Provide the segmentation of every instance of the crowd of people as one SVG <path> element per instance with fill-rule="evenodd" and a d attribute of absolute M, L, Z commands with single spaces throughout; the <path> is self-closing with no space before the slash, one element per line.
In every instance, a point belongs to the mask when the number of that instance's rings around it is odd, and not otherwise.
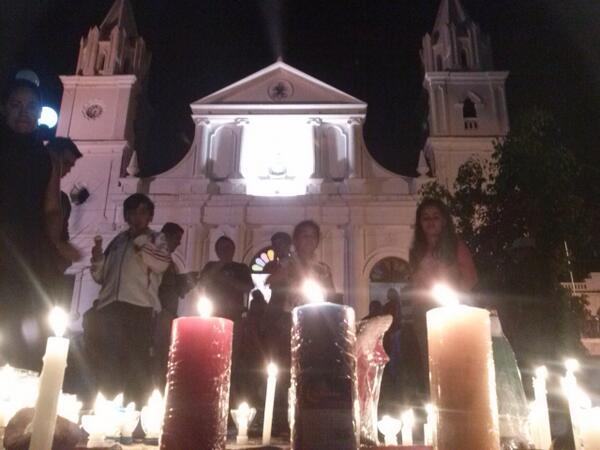
<path fill-rule="evenodd" d="M 291 310 L 305 301 L 299 285 L 309 277 L 323 286 L 327 301 L 343 303 L 343 296 L 336 292 L 330 268 L 316 257 L 321 235 L 319 225 L 310 219 L 297 223 L 292 235 L 279 231 L 271 237 L 275 258 L 263 268 L 272 294 L 269 303 L 254 285 L 249 267 L 234 260 L 235 242 L 227 236 L 220 237 L 215 244 L 216 261 L 210 261 L 198 272 L 185 273 L 171 257 L 183 239 L 184 229 L 176 223 L 166 223 L 158 233 L 150 228 L 155 206 L 146 195 L 138 193 L 128 197 L 123 203 L 123 215 L 127 228 L 106 244 L 97 236 L 91 251 L 91 275 L 101 288 L 92 308 L 84 314 L 83 364 L 94 387 L 108 395 L 124 392 L 127 398 L 143 404 L 153 386 L 164 386 L 172 321 L 176 318 L 180 300 L 193 290 L 207 295 L 214 302 L 215 315 L 231 319 L 234 323 L 232 402 L 242 397 L 258 405 L 264 392 L 265 368 L 268 361 L 276 361 L 281 369 L 277 405 L 286 409 L 289 379 Z M 45 145 L 36 132 L 41 100 L 39 89 L 28 81 L 16 80 L 2 98 L 3 118 L 0 128 L 0 278 L 0 331 L 11 344 L 2 347 L 2 355 L 15 366 L 39 370 L 41 363 L 41 338 L 45 333 L 41 318 L 56 299 L 65 298 L 64 270 L 82 257 L 80 252 L 69 243 L 68 218 L 70 211 L 69 197 L 60 190 L 60 181 L 82 155 L 69 138 L 55 138 Z M 439 200 L 425 199 L 417 209 L 413 242 L 410 253 L 411 278 L 409 286 L 401 292 L 390 292 L 386 305 L 372 303 L 368 317 L 389 313 L 394 320 L 385 338 L 385 346 L 392 359 L 386 370 L 386 382 L 395 392 L 410 379 L 425 392 L 427 367 L 425 313 L 433 305 L 425 292 L 437 281 L 443 280 L 465 292 L 477 285 L 477 275 L 469 249 L 456 233 L 448 209 Z M 402 321 L 401 300 L 411 298 L 412 322 L 408 325 Z M 274 416 L 285 419 L 287 415 L 284 409 Z"/>

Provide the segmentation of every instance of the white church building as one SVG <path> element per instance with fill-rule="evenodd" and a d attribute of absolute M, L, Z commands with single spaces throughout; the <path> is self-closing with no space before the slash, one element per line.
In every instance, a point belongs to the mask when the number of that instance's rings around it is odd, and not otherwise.
<path fill-rule="evenodd" d="M 224 234 L 235 240 L 236 259 L 252 267 L 258 287 L 261 283 L 260 269 L 270 257 L 270 237 L 277 231 L 291 232 L 296 222 L 313 218 L 323 230 L 318 256 L 332 268 L 336 290 L 343 295 L 345 303 L 354 307 L 359 317 L 366 314 L 371 299 L 384 300 L 387 287 L 401 285 L 404 280 L 419 187 L 434 178 L 451 187 L 459 166 L 472 156 L 486 158 L 492 153 L 494 141 L 508 133 L 508 122 L 504 86 L 508 72 L 493 72 L 489 40 L 467 14 L 458 0 L 442 0 L 432 32 L 424 37 L 421 54 L 424 70 L 424 86 L 429 96 L 429 135 L 423 151 L 417 179 L 399 176 L 378 165 L 370 155 L 362 136 L 368 104 L 280 61 L 191 104 L 196 136 L 188 152 L 178 164 L 161 174 L 146 178 L 137 178 L 133 124 L 144 78 L 149 68 L 150 55 L 138 31 L 129 0 L 117 0 L 100 26 L 94 26 L 81 41 L 76 74 L 60 76 L 64 87 L 57 135 L 71 137 L 84 155 L 61 184 L 65 193 L 85 186 L 91 195 L 84 203 L 73 206 L 69 227 L 73 242 L 87 253 L 83 260 L 68 269 L 75 279 L 71 310 L 80 315 L 88 309 L 99 291 L 89 272 L 89 254 L 95 234 L 103 236 L 105 245 L 125 226 L 121 208 L 124 198 L 135 192 L 147 193 L 157 205 L 152 227 L 158 229 L 167 221 L 179 223 L 185 230 L 183 241 L 173 258 L 184 270 L 198 270 L 214 256 L 213 243 Z"/>

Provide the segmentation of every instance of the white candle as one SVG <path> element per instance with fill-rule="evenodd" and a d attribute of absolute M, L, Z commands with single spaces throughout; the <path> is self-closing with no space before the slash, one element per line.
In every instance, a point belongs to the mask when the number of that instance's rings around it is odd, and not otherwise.
<path fill-rule="evenodd" d="M 401 431 L 402 439 L 402 446 L 408 446 L 413 445 L 413 428 L 415 420 L 414 413 L 412 409 L 404 411 L 401 415 L 402 427 Z"/>
<path fill-rule="evenodd" d="M 271 440 L 273 414 L 274 404 L 278 370 L 276 365 L 274 363 L 270 363 L 267 368 L 268 375 L 266 392 L 264 416 L 263 424 L 262 441 L 262 445 L 269 445 Z"/>
<path fill-rule="evenodd" d="M 600 407 L 594 407 L 582 411 L 580 417 L 580 424 L 581 438 L 584 450 L 600 450 Z"/>
<path fill-rule="evenodd" d="M 494 367 L 492 350 L 490 316 L 487 310 L 458 304 L 458 295 L 449 289 L 438 285 L 434 289 L 433 293 L 436 298 L 447 305 L 428 311 L 426 315 L 428 339 L 430 390 L 437 413 L 436 428 L 436 450 L 500 450 L 498 416 Z"/>
<path fill-rule="evenodd" d="M 248 441 L 248 428 L 250 424 L 254 418 L 256 413 L 256 409 L 249 406 L 246 402 L 242 402 L 239 406 L 237 410 L 232 410 L 231 413 L 235 423 L 238 429 L 238 434 L 236 440 L 237 444 L 246 444 Z"/>
<path fill-rule="evenodd" d="M 537 431 L 536 435 L 537 442 L 534 442 L 536 448 L 545 450 L 550 448 L 552 444 L 547 398 L 546 381 L 548 375 L 548 371 L 544 365 L 536 369 L 536 375 L 533 379 L 534 394 L 535 402 L 535 412 L 534 416 L 536 423 L 534 427 Z"/>
<path fill-rule="evenodd" d="M 140 414 L 142 427 L 147 439 L 158 439 L 161 433 L 162 427 L 163 417 L 165 413 L 165 402 L 162 396 L 158 390 L 154 389 L 148 401 L 147 405 L 143 407 Z"/>
<path fill-rule="evenodd" d="M 386 446 L 391 446 L 398 445 L 397 439 L 397 435 L 400 431 L 402 426 L 402 422 L 387 415 L 385 415 L 378 423 L 378 428 L 380 432 L 384 435 L 384 442 Z"/>
<path fill-rule="evenodd" d="M 424 445 L 433 445 L 434 441 L 435 417 L 435 407 L 431 404 L 427 404 L 425 407 L 427 415 L 426 422 L 423 427 L 424 427 Z"/>
<path fill-rule="evenodd" d="M 32 423 L 32 433 L 29 450 L 50 450 L 52 446 L 57 414 L 58 399 L 62 388 L 67 361 L 69 340 L 62 337 L 66 329 L 68 319 L 66 313 L 59 308 L 54 308 L 50 314 L 50 324 L 56 336 L 48 338 L 45 354 L 43 358 L 43 368 L 40 376 L 38 396 Z"/>
<path fill-rule="evenodd" d="M 566 374 L 565 377 L 561 379 L 561 384 L 569 405 L 569 411 L 571 420 L 573 437 L 575 449 L 579 449 L 581 445 L 579 418 L 579 412 L 580 408 L 578 391 L 579 391 L 575 374 L 579 367 L 578 361 L 574 359 L 569 359 L 565 361 Z"/>

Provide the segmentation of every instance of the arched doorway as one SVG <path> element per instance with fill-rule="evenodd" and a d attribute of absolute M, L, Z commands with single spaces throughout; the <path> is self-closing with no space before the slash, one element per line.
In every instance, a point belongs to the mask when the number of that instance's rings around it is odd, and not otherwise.
<path fill-rule="evenodd" d="M 252 258 L 249 265 L 251 270 L 251 276 L 256 288 L 262 292 L 266 301 L 269 302 L 271 295 L 271 291 L 265 283 L 269 274 L 264 271 L 267 264 L 275 260 L 275 252 L 271 246 L 267 246 L 258 251 Z"/>
<path fill-rule="evenodd" d="M 407 284 L 409 276 L 409 267 L 406 261 L 397 257 L 385 257 L 377 262 L 373 267 L 369 275 L 369 301 L 378 300 L 383 304 L 387 303 L 387 295 L 389 289 L 395 289 L 397 293 L 400 293 L 403 287 Z"/>

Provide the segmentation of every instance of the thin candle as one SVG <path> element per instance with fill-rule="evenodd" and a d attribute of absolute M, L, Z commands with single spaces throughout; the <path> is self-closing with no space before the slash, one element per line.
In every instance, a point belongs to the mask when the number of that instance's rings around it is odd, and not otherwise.
<path fill-rule="evenodd" d="M 534 417 L 537 422 L 534 426 L 537 431 L 538 442 L 536 442 L 536 448 L 547 449 L 551 447 L 552 443 L 548 408 L 547 397 L 546 382 L 548 374 L 547 368 L 544 365 L 536 369 L 533 381 L 535 404 L 535 413 Z"/>
<path fill-rule="evenodd" d="M 271 440 L 274 403 L 278 371 L 277 367 L 274 363 L 270 363 L 267 368 L 267 372 L 268 376 L 267 381 L 263 426 L 262 441 L 263 445 L 269 445 Z"/>
<path fill-rule="evenodd" d="M 413 428 L 415 420 L 414 413 L 412 409 L 404 411 L 401 415 L 402 426 L 401 430 L 402 440 L 402 445 L 406 446 L 413 445 Z"/>
<path fill-rule="evenodd" d="M 433 445 L 434 443 L 435 416 L 435 407 L 431 404 L 427 404 L 425 407 L 426 413 L 427 415 L 426 422 L 423 427 L 424 427 L 424 445 Z"/>
<path fill-rule="evenodd" d="M 50 450 L 52 446 L 56 422 L 58 402 L 62 388 L 67 361 L 69 340 L 62 337 L 67 328 L 68 318 L 66 314 L 62 309 L 56 307 L 50 312 L 49 320 L 55 336 L 48 338 L 45 354 L 43 358 L 43 368 L 40 376 L 38 396 L 32 423 L 32 432 L 29 450 Z"/>
<path fill-rule="evenodd" d="M 581 405 L 579 403 L 579 390 L 575 373 L 579 368 L 579 362 L 575 359 L 567 359 L 565 363 L 566 372 L 565 377 L 561 379 L 561 384 L 569 405 L 569 411 L 571 420 L 574 445 L 577 450 L 581 447 L 581 443 L 579 419 L 580 419 L 579 415 Z"/>

